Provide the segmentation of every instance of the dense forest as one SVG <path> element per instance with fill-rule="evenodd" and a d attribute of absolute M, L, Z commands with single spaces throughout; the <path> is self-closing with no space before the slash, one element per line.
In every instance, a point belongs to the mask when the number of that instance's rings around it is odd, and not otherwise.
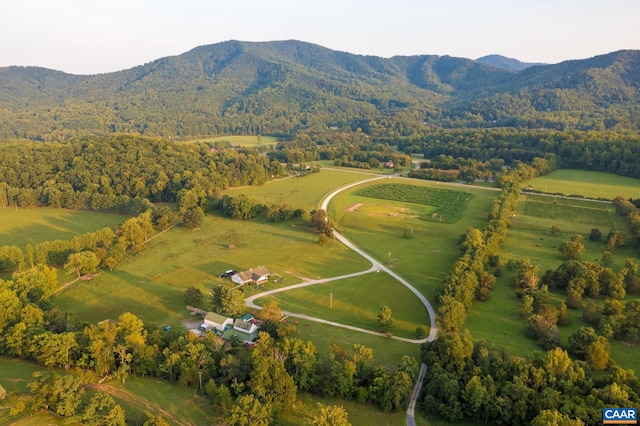
<path fill-rule="evenodd" d="M 432 127 L 505 127 L 592 130 L 637 131 L 640 64 L 640 52 L 620 51 L 588 59 L 528 68 L 516 73 L 467 59 L 444 56 L 420 56 L 383 58 L 338 52 L 315 45 L 296 41 L 253 43 L 230 41 L 196 48 L 179 56 L 163 58 L 125 71 L 89 76 L 80 76 L 39 68 L 8 67 L 0 69 L 0 137 L 52 141 L 84 136 L 123 132 L 183 139 L 196 136 L 230 134 L 265 134 L 290 136 L 301 130 L 322 130 L 328 127 L 349 130 L 360 128 L 370 136 L 391 138 L 414 136 Z"/>

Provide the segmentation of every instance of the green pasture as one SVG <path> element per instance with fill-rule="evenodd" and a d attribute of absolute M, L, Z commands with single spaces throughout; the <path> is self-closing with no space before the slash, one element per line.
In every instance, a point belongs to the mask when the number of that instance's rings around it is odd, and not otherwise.
<path fill-rule="evenodd" d="M 313 164 L 317 164 L 322 166 L 325 168 L 333 170 L 349 172 L 364 174 L 373 174 L 390 175 L 395 173 L 394 169 L 385 169 L 381 167 L 373 167 L 368 169 L 364 169 L 352 167 L 341 166 L 337 166 L 334 164 L 334 160 L 320 160 L 318 161 L 314 161 Z"/>
<path fill-rule="evenodd" d="M 353 211 L 367 215 L 396 217 L 419 218 L 430 217 L 435 210 L 435 207 L 421 204 L 417 204 L 388 200 L 383 204 L 363 204 L 355 207 Z"/>
<path fill-rule="evenodd" d="M 357 245 L 404 277 L 431 301 L 434 290 L 446 275 L 459 255 L 459 251 L 456 245 L 460 237 L 469 226 L 483 229 L 492 203 L 498 192 L 490 190 L 465 186 L 452 185 L 447 187 L 453 191 L 460 189 L 461 196 L 467 193 L 472 194 L 460 219 L 454 224 L 426 221 L 410 215 L 366 214 L 358 211 L 359 205 L 378 206 L 377 209 L 383 209 L 391 201 L 357 195 L 359 190 L 364 187 L 374 186 L 389 182 L 385 179 L 367 183 L 339 194 L 332 201 L 329 207 L 329 216 L 335 221 L 337 229 Z M 408 184 L 427 190 L 441 187 L 433 182 L 395 178 L 390 182 Z M 413 228 L 413 238 L 407 238 L 403 236 L 405 227 Z M 414 204 L 404 203 L 407 208 L 413 208 Z"/>
<path fill-rule="evenodd" d="M 354 425 L 406 425 L 406 412 L 390 413 L 385 413 L 378 407 L 372 404 L 362 404 L 355 401 L 338 399 L 339 398 L 325 398 L 306 393 L 299 393 L 298 398 L 302 403 L 303 407 L 300 413 L 287 413 L 282 420 L 281 424 L 288 426 L 302 425 L 309 424 L 310 420 L 313 416 L 319 414 L 315 403 L 321 403 L 328 406 L 333 405 L 341 406 L 347 411 L 349 422 Z"/>
<path fill-rule="evenodd" d="M 9 393 L 11 392 L 24 393 L 28 392 L 27 384 L 33 380 L 33 373 L 46 369 L 43 366 L 16 359 L 0 357 L 0 384 Z"/>
<path fill-rule="evenodd" d="M 295 208 L 303 208 L 308 212 L 319 207 L 320 201 L 330 192 L 334 189 L 344 185 L 371 178 L 371 174 L 365 174 L 349 171 L 345 171 L 321 169 L 320 173 L 314 173 L 299 177 L 295 176 L 270 182 L 262 186 L 250 186 L 230 189 L 225 192 L 230 195 L 242 193 L 255 199 L 259 202 L 268 206 L 275 204 L 288 204 Z"/>
<path fill-rule="evenodd" d="M 608 173 L 580 170 L 560 169 L 543 176 L 522 183 L 520 187 L 525 188 L 530 186 L 535 190 L 550 193 L 561 193 L 567 195 L 572 195 L 576 194 L 589 198 L 599 198 L 612 199 L 617 196 L 621 196 L 625 198 L 640 198 L 640 181 L 634 178 L 626 177 Z"/>
<path fill-rule="evenodd" d="M 521 210 L 524 215 L 542 218 L 565 221 L 569 219 L 584 224 L 592 224 L 597 223 L 610 228 L 614 226 L 613 217 L 616 213 L 614 207 L 610 204 L 581 200 L 568 199 L 564 198 L 532 195 L 522 195 L 522 205 Z"/>
<path fill-rule="evenodd" d="M 262 146 L 275 145 L 278 141 L 276 137 L 269 136 L 255 135 L 230 135 L 228 136 L 221 136 L 217 137 L 194 140 L 193 142 L 228 142 L 234 146 L 240 146 L 257 147 Z"/>
<path fill-rule="evenodd" d="M 470 193 L 449 189 L 437 187 L 428 187 L 394 183 L 381 183 L 377 185 L 372 185 L 356 190 L 354 194 L 360 196 L 429 206 L 433 207 L 424 214 L 419 217 L 422 219 L 442 223 L 455 223 L 463 213 L 466 206 L 473 197 Z"/>
<path fill-rule="evenodd" d="M 126 399 L 112 394 L 117 404 L 121 405 L 125 411 L 128 419 L 145 419 L 144 411 L 147 410 L 156 416 L 160 416 L 171 425 L 176 424 L 159 410 L 167 411 L 183 424 L 201 425 L 208 424 L 215 424 L 214 420 L 217 414 L 212 408 L 210 402 L 205 398 L 195 393 L 193 388 L 189 388 L 159 380 L 135 377 L 130 377 L 124 385 L 118 381 L 107 382 L 108 385 L 132 395 Z"/>
<path fill-rule="evenodd" d="M 563 260 L 558 248 L 564 242 L 568 242 L 576 234 L 582 235 L 585 249 L 581 259 L 599 262 L 606 247 L 606 238 L 598 242 L 590 241 L 589 235 L 592 228 L 598 227 L 605 236 L 613 226 L 631 236 L 626 222 L 615 211 L 613 205 L 583 200 L 567 200 L 537 195 L 521 195 L 516 208 L 516 217 L 511 220 L 510 227 L 500 254 L 503 266 L 510 259 L 529 258 L 534 265 L 539 265 L 539 277 L 548 269 L 556 270 Z M 541 350 L 536 343 L 525 335 L 525 321 L 518 313 L 520 302 L 515 295 L 511 286 L 512 275 L 503 267 L 504 275 L 498 279 L 488 302 L 474 302 L 465 325 L 476 339 L 488 339 L 508 347 L 511 353 L 518 356 L 525 356 L 532 351 Z M 637 356 L 637 348 L 611 341 L 611 357 L 621 366 L 640 371 L 640 360 Z M 614 251 L 612 269 L 617 272 L 624 266 L 626 258 L 638 256 L 638 242 L 632 238 L 627 238 L 627 245 Z M 559 327 L 563 344 L 567 345 L 569 336 L 581 326 L 585 326 L 581 310 L 570 310 L 573 322 L 565 327 Z M 550 298 L 557 307 L 566 297 L 562 292 L 551 291 Z M 560 234 L 555 236 L 550 231 L 553 225 L 560 227 Z"/>
<path fill-rule="evenodd" d="M 273 274 L 279 274 L 289 285 L 300 281 L 296 276 L 315 277 L 330 277 L 368 269 L 369 263 L 337 242 L 331 241 L 323 247 L 318 244 L 318 236 L 308 231 L 305 222 L 300 220 L 278 223 L 273 223 L 259 220 L 239 221 L 207 215 L 201 230 L 193 231 L 182 228 L 176 228 L 151 241 L 144 251 L 121 264 L 111 272 L 104 270 L 92 281 L 80 281 L 53 297 L 52 302 L 61 308 L 75 313 L 79 320 L 95 322 L 108 318 L 114 319 L 124 312 L 130 312 L 140 317 L 145 323 L 178 325 L 188 314 L 184 306 L 184 290 L 191 286 L 199 287 L 207 298 L 214 285 L 231 282 L 217 277 L 219 273 L 229 269 L 243 270 L 262 265 L 266 266 Z M 276 285 L 283 285 L 279 283 L 269 282 L 264 289 L 269 289 Z"/>
<path fill-rule="evenodd" d="M 416 344 L 393 340 L 386 337 L 377 336 L 314 322 L 299 320 L 299 324 L 295 327 L 297 331 L 297 336 L 304 341 L 312 341 L 316 348 L 320 358 L 326 358 L 329 354 L 329 347 L 333 344 L 337 344 L 343 349 L 348 352 L 352 350 L 354 344 L 360 344 L 373 350 L 373 354 L 374 362 L 391 367 L 397 367 L 403 355 L 408 355 L 420 360 L 420 345 Z M 296 320 L 293 315 L 290 322 Z"/>
<path fill-rule="evenodd" d="M 276 301 L 279 307 L 288 311 L 350 325 L 377 332 L 377 315 L 381 306 L 386 305 L 391 308 L 394 320 L 390 330 L 391 334 L 408 338 L 415 338 L 415 331 L 417 327 L 423 327 L 428 332 L 429 328 L 428 315 L 424 306 L 414 294 L 403 285 L 385 273 L 374 272 L 361 276 L 304 287 L 274 294 L 258 300 L 257 304 L 263 304 L 269 301 Z"/>
<path fill-rule="evenodd" d="M 475 340 L 489 340 L 500 346 L 508 348 L 512 356 L 525 357 L 536 351 L 544 351 L 534 341 L 525 335 L 525 319 L 518 314 L 520 307 L 520 301 L 516 296 L 511 285 L 512 274 L 505 274 L 496 281 L 488 301 L 474 301 L 464 324 Z"/>
<path fill-rule="evenodd" d="M 541 274 L 547 269 L 555 269 L 563 261 L 559 251 L 560 244 L 568 241 L 576 234 L 582 235 L 585 251 L 582 256 L 583 260 L 599 261 L 606 248 L 606 236 L 612 228 L 617 228 L 630 237 L 631 233 L 624 219 L 617 214 L 613 205 L 593 201 L 579 200 L 566 200 L 537 195 L 520 195 L 516 211 L 516 217 L 511 220 L 510 226 L 502 252 L 506 258 L 520 258 L 529 257 L 534 264 L 540 264 Z M 634 238 L 627 238 L 627 245 L 614 251 L 614 262 L 612 266 L 614 270 L 621 268 L 627 257 L 637 256 L 637 244 Z M 599 228 L 603 234 L 603 240 L 598 242 L 590 241 L 589 236 L 592 228 Z M 550 231 L 553 225 L 560 227 L 560 235 L 554 236 Z"/>
<path fill-rule="evenodd" d="M 107 227 L 114 228 L 126 220 L 129 216 L 118 214 L 48 208 L 5 208 L 0 210 L 0 245 L 12 245 L 23 248 L 28 244 L 35 244 L 47 241 L 59 240 L 69 240 L 77 235 L 95 231 Z"/>
<path fill-rule="evenodd" d="M 71 421 L 50 411 L 42 411 L 24 413 L 16 418 L 9 418 L 7 414 L 0 414 L 0 425 L 23 426 L 40 426 L 45 425 L 49 426 L 54 425 L 81 425 L 82 423 Z"/>

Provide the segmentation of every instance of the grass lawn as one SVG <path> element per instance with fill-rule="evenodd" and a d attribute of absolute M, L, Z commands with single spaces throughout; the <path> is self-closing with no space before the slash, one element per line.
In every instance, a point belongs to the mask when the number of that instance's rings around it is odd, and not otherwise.
<path fill-rule="evenodd" d="M 498 193 L 494 191 L 466 186 L 447 186 L 452 190 L 460 189 L 460 194 L 470 193 L 474 195 L 468 203 L 459 220 L 452 224 L 427 221 L 408 215 L 395 215 L 393 210 L 388 210 L 386 215 L 378 211 L 374 214 L 358 211 L 359 205 L 376 206 L 377 211 L 390 204 L 389 200 L 379 199 L 355 195 L 361 188 L 390 182 L 385 179 L 365 184 L 337 195 L 332 201 L 329 207 L 329 216 L 335 221 L 337 229 L 356 244 L 404 277 L 429 299 L 433 300 L 433 292 L 449 271 L 459 254 L 456 244 L 459 238 L 469 226 L 483 228 L 493 200 Z M 391 183 L 409 184 L 429 189 L 441 187 L 438 183 L 410 179 L 396 178 L 390 179 Z M 405 227 L 413 228 L 413 238 L 403 237 Z M 396 202 L 393 206 L 403 205 L 408 208 L 413 208 L 413 204 Z"/>
<path fill-rule="evenodd" d="M 415 338 L 416 327 L 422 327 L 428 332 L 429 328 L 428 315 L 424 307 L 411 291 L 385 273 L 370 273 L 362 276 L 305 287 L 275 294 L 258 300 L 257 303 L 261 305 L 269 301 L 276 301 L 279 307 L 288 311 L 350 325 L 370 330 L 377 331 L 377 315 L 381 305 L 387 305 L 391 308 L 394 320 L 390 330 L 393 335 L 409 338 Z M 330 308 L 330 292 L 332 296 L 332 308 Z"/>
<path fill-rule="evenodd" d="M 254 135 L 230 135 L 228 136 L 221 136 L 212 138 L 200 139 L 195 140 L 192 142 L 228 142 L 235 146 L 246 146 L 255 147 L 273 145 L 277 144 L 277 138 L 272 136 Z"/>
<path fill-rule="evenodd" d="M 318 245 L 318 236 L 307 231 L 302 220 L 292 221 L 275 224 L 258 220 L 239 221 L 207 215 L 201 230 L 193 231 L 182 228 L 176 228 L 151 241 L 143 252 L 118 266 L 113 272 L 103 271 L 91 281 L 78 282 L 53 297 L 52 302 L 62 309 L 74 312 L 80 320 L 95 322 L 108 318 L 116 319 L 123 312 L 130 312 L 138 316 L 146 323 L 177 325 L 189 314 L 185 309 L 183 295 L 186 288 L 193 286 L 201 289 L 207 297 L 214 285 L 230 282 L 216 276 L 227 269 L 243 270 L 262 265 L 266 266 L 272 273 L 281 275 L 288 284 L 299 282 L 297 275 L 311 277 L 329 277 L 367 269 L 370 265 L 366 261 L 334 240 L 323 246 Z M 265 291 L 279 284 L 268 282 Z M 230 243 L 236 248 L 228 249 Z"/>
<path fill-rule="evenodd" d="M 0 210 L 0 245 L 13 245 L 23 249 L 27 244 L 35 244 L 47 241 L 72 239 L 76 235 L 95 231 L 107 227 L 113 228 L 131 217 L 126 215 L 50 208 L 30 208 L 22 209 L 6 208 Z"/>
<path fill-rule="evenodd" d="M 372 185 L 356 190 L 353 195 L 388 200 L 392 200 L 431 207 L 427 212 L 419 215 L 420 219 L 429 220 L 440 223 L 455 223 L 460 217 L 469 201 L 473 198 L 472 194 L 458 190 L 449 189 L 437 187 L 437 188 L 395 183 L 381 183 L 376 185 Z"/>
<path fill-rule="evenodd" d="M 24 414 L 17 418 L 11 418 L 0 413 L 0 424 L 4 425 L 21 426 L 64 425 L 82 425 L 82 423 L 74 422 L 48 411 L 40 411 L 36 412 L 29 412 Z"/>
<path fill-rule="evenodd" d="M 370 175 L 349 171 L 340 171 L 323 169 L 319 172 L 300 177 L 292 177 L 270 182 L 262 186 L 250 186 L 239 188 L 233 188 L 226 191 L 228 195 L 245 194 L 268 206 L 275 204 L 282 204 L 286 203 L 296 208 L 303 208 L 308 212 L 316 208 L 327 193 L 338 187 L 372 177 Z"/>
<path fill-rule="evenodd" d="M 391 367 L 397 367 L 403 355 L 407 355 L 412 356 L 419 360 L 420 345 L 416 344 L 392 340 L 386 337 L 382 337 L 339 328 L 319 323 L 311 322 L 306 323 L 301 319 L 299 324 L 296 328 L 298 333 L 298 337 L 304 341 L 312 341 L 316 347 L 319 357 L 324 358 L 328 357 L 329 353 L 329 347 L 333 344 L 339 344 L 345 351 L 350 352 L 356 343 L 361 344 L 373 350 L 374 362 Z"/>
<path fill-rule="evenodd" d="M 0 357 L 0 384 L 4 387 L 7 392 L 11 392 L 24 393 L 28 392 L 27 384 L 33 380 L 33 373 L 37 371 L 45 370 L 46 367 L 28 362 L 15 359 Z"/>
<path fill-rule="evenodd" d="M 590 198 L 601 198 L 612 199 L 618 196 L 622 196 L 626 198 L 640 198 L 640 181 L 634 178 L 619 176 L 614 174 L 581 170 L 560 169 L 543 176 L 521 183 L 522 188 L 530 186 L 534 189 L 548 193 L 561 193 L 566 195 L 577 194 Z"/>
<path fill-rule="evenodd" d="M 508 348 L 512 356 L 525 357 L 536 351 L 544 352 L 534 341 L 525 335 L 525 319 L 518 314 L 520 303 L 511 286 L 512 274 L 504 274 L 495 284 L 488 301 L 474 301 L 466 320 L 465 325 L 475 340 L 489 340 L 500 346 Z"/>
<path fill-rule="evenodd" d="M 106 383 L 111 387 L 125 392 L 120 395 L 112 395 L 118 404 L 124 408 L 128 419 L 145 419 L 144 411 L 149 410 L 156 416 L 160 415 L 170 424 L 176 424 L 159 410 L 167 411 L 183 424 L 203 425 L 208 424 L 216 424 L 214 418 L 218 415 L 212 408 L 210 403 L 206 398 L 195 394 L 193 389 L 157 380 L 132 377 L 123 384 L 117 380 Z"/>
<path fill-rule="evenodd" d="M 298 398 L 303 404 L 303 410 L 306 415 L 299 413 L 294 413 L 285 415 L 281 424 L 292 426 L 309 424 L 309 422 L 318 411 L 315 403 L 321 403 L 325 405 L 334 405 L 341 406 L 347 411 L 349 422 L 353 425 L 406 425 L 406 411 L 395 413 L 385 413 L 378 407 L 372 404 L 362 404 L 355 401 L 344 400 L 335 398 L 325 398 L 318 396 L 305 393 L 299 393 Z"/>

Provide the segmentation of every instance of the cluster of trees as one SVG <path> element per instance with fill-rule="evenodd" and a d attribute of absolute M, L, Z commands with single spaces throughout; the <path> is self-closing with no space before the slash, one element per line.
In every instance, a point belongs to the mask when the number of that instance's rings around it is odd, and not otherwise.
<path fill-rule="evenodd" d="M 640 155 L 640 136 L 633 133 L 586 131 L 528 130 L 500 128 L 501 129 L 471 129 L 433 130 L 422 135 L 401 139 L 398 143 L 398 148 L 407 153 L 422 153 L 426 159 L 437 159 L 441 155 L 474 160 L 484 163 L 502 159 L 506 165 L 513 165 L 516 161 L 531 163 L 537 157 L 546 159 L 556 168 L 584 169 L 614 173 L 622 176 L 640 177 L 640 170 L 636 160 Z"/>
<path fill-rule="evenodd" d="M 407 406 L 418 371 L 417 360 L 405 356 L 396 370 L 374 365 L 372 349 L 355 344 L 351 353 L 334 344 L 328 358 L 321 359 L 312 343 L 296 338 L 294 329 L 279 322 L 280 312 L 276 307 L 268 307 L 259 315 L 272 333 L 262 332 L 250 352 L 243 346 L 210 333 L 201 339 L 186 331 L 161 331 L 159 327 L 144 324 L 138 317 L 130 313 L 121 314 L 116 321 L 104 321 L 98 324 L 81 324 L 55 310 L 43 311 L 41 307 L 30 302 L 24 304 L 16 295 L 11 299 L 4 296 L 10 290 L 4 284 L 0 289 L 2 312 L 0 326 L 0 354 L 38 362 L 45 366 L 84 372 L 83 377 L 112 377 L 124 381 L 132 375 L 157 377 L 193 388 L 210 398 L 216 408 L 229 414 L 229 424 L 246 424 L 248 413 L 233 407 L 243 407 L 249 402 L 269 418 L 276 418 L 281 412 L 293 409 L 298 390 L 376 403 L 385 411 L 403 410 Z M 83 416 L 90 408 L 81 408 L 82 393 L 80 378 L 47 373 L 34 382 L 29 403 L 32 408 L 48 407 L 65 416 Z M 214 292 L 214 299 L 224 306 L 233 306 L 232 290 Z M 118 409 L 107 403 L 104 415 L 113 410 L 120 416 Z M 63 384 L 67 390 L 60 392 L 53 390 Z"/>
<path fill-rule="evenodd" d="M 363 133 L 359 128 L 355 132 L 331 131 L 313 131 L 296 133 L 291 141 L 278 143 L 273 151 L 266 153 L 270 158 L 291 164 L 323 160 L 333 160 L 336 166 L 363 168 L 382 167 L 383 162 L 392 162 L 394 167 L 411 166 L 411 157 L 392 149 L 387 143 L 373 142 L 371 137 Z"/>
<path fill-rule="evenodd" d="M 286 203 L 275 205 L 267 206 L 260 203 L 256 200 L 244 194 L 232 195 L 226 194 L 219 198 L 211 198 L 208 204 L 210 209 L 221 211 L 223 215 L 235 219 L 245 220 L 256 217 L 264 213 L 267 220 L 271 222 L 279 222 L 302 217 L 305 213 L 304 209 L 297 208 L 297 209 Z"/>
<path fill-rule="evenodd" d="M 153 202 L 174 202 L 184 200 L 191 204 L 195 198 L 198 205 L 204 208 L 206 196 L 217 195 L 219 190 L 233 186 L 262 184 L 275 177 L 284 176 L 287 172 L 280 163 L 264 156 L 256 149 L 214 149 L 210 144 L 198 143 L 181 143 L 130 135 L 115 135 L 101 138 L 87 138 L 63 143 L 47 144 L 28 142 L 14 143 L 6 142 L 0 144 L 0 176 L 4 176 L 0 188 L 0 207 L 13 206 L 23 207 L 46 206 L 82 209 L 134 211 L 144 199 Z"/>
<path fill-rule="evenodd" d="M 640 209 L 630 200 L 625 199 L 621 197 L 616 197 L 613 201 L 617 211 L 620 215 L 624 217 L 633 233 L 636 238 L 640 242 Z"/>
<path fill-rule="evenodd" d="M 540 280 L 538 267 L 530 263 L 529 259 L 511 261 L 508 266 L 517 269 L 513 282 L 515 292 L 522 300 L 521 314 L 526 318 L 527 334 L 538 341 L 543 348 L 548 349 L 560 346 L 560 333 L 558 326 L 568 325 L 570 321 L 569 309 L 583 309 L 583 317 L 589 323 L 595 326 L 600 334 L 599 339 L 605 341 L 612 337 L 624 341 L 637 342 L 639 328 L 636 301 L 622 302 L 627 293 L 640 295 L 640 277 L 636 276 L 638 267 L 634 259 L 628 258 L 623 268 L 617 273 L 610 268 L 611 251 L 605 250 L 601 263 L 580 260 L 580 255 L 584 248 L 581 235 L 575 235 L 571 240 L 560 245 L 560 250 L 566 260 L 555 270 L 547 270 Z M 599 343 L 600 357 L 597 363 L 590 365 L 595 369 L 597 364 L 601 369 L 608 365 L 608 344 Z M 566 299 L 558 306 L 554 306 L 549 295 L 549 288 L 566 292 Z M 618 230 L 612 230 L 607 241 L 607 248 L 614 250 L 623 239 Z M 591 239 L 599 239 L 601 232 L 595 227 L 590 234 Z M 592 300 L 604 299 L 604 307 L 599 307 Z"/>
<path fill-rule="evenodd" d="M 454 158 L 449 155 L 443 155 L 441 154 L 436 157 L 420 163 L 420 168 L 412 173 L 409 177 L 416 177 L 426 179 L 444 181 L 453 181 L 461 179 L 468 183 L 471 183 L 477 180 L 483 180 L 488 181 L 503 172 L 504 166 L 504 160 L 497 158 L 493 158 L 487 161 L 481 161 L 471 158 Z"/>
<path fill-rule="evenodd" d="M 555 348 L 543 354 L 535 354 L 526 359 L 511 356 L 505 350 L 494 347 L 486 341 L 474 342 L 468 332 L 439 335 L 437 340 L 422 345 L 422 361 L 429 365 L 421 400 L 421 409 L 424 413 L 441 417 L 449 421 L 459 421 L 466 418 L 474 421 L 500 425 L 517 424 L 547 425 L 552 424 L 576 425 L 595 424 L 602 422 L 602 406 L 634 407 L 640 404 L 640 383 L 631 370 L 626 370 L 613 366 L 604 374 L 593 375 L 591 367 L 582 361 L 573 361 L 565 350 Z M 577 350 L 592 347 L 588 336 L 584 339 L 576 336 L 573 347 Z"/>

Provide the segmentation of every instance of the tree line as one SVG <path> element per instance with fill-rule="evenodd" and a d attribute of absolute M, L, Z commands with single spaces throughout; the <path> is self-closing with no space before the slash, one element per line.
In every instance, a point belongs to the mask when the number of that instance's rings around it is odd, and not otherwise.
<path fill-rule="evenodd" d="M 548 271 L 541 282 L 538 277 L 538 270 L 525 259 L 517 264 L 518 272 L 514 279 L 514 289 L 522 300 L 521 315 L 526 318 L 526 332 L 548 351 L 544 354 L 534 354 L 526 359 L 513 357 L 505 350 L 485 341 L 474 342 L 469 332 L 461 331 L 472 300 L 485 300 L 500 269 L 495 267 L 493 275 L 488 272 L 499 264 L 498 252 L 503 241 L 519 194 L 519 182 L 549 170 L 547 160 L 537 159 L 531 165 L 522 163 L 497 179 L 503 189 L 493 206 L 485 233 L 470 227 L 460 240 L 461 255 L 435 294 L 440 305 L 438 312 L 439 339 L 422 345 L 422 359 L 428 366 L 420 406 L 424 413 L 439 416 L 451 422 L 465 419 L 494 424 L 570 425 L 595 424 L 601 421 L 601 408 L 607 406 L 634 407 L 640 403 L 640 382 L 631 370 L 624 370 L 610 361 L 608 337 L 612 337 L 631 342 L 638 341 L 639 301 L 621 302 L 626 289 L 638 289 L 637 265 L 630 258 L 620 273 L 616 274 L 607 267 L 574 259 L 568 260 L 555 271 Z M 590 301 L 583 311 L 584 318 L 594 327 L 582 327 L 569 337 L 569 350 L 578 360 L 573 362 L 568 352 L 560 347 L 558 325 L 566 325 L 572 320 L 566 306 L 575 303 L 582 307 L 582 293 L 609 296 L 602 309 Z M 567 300 L 557 308 L 550 303 L 548 286 L 567 288 Z M 617 199 L 617 204 L 630 216 L 636 207 L 626 200 Z"/>
<path fill-rule="evenodd" d="M 640 169 L 636 161 L 640 156 L 640 137 L 635 133 L 626 133 L 590 131 L 527 130 L 523 129 L 502 128 L 498 129 L 438 129 L 424 132 L 409 138 L 403 138 L 398 141 L 398 149 L 406 153 L 422 153 L 426 159 L 436 159 L 441 155 L 464 159 L 471 159 L 482 162 L 490 162 L 498 159 L 503 160 L 506 165 L 513 165 L 516 161 L 530 163 L 537 157 L 546 159 L 556 168 L 582 169 L 606 172 L 632 177 L 640 177 Z"/>

